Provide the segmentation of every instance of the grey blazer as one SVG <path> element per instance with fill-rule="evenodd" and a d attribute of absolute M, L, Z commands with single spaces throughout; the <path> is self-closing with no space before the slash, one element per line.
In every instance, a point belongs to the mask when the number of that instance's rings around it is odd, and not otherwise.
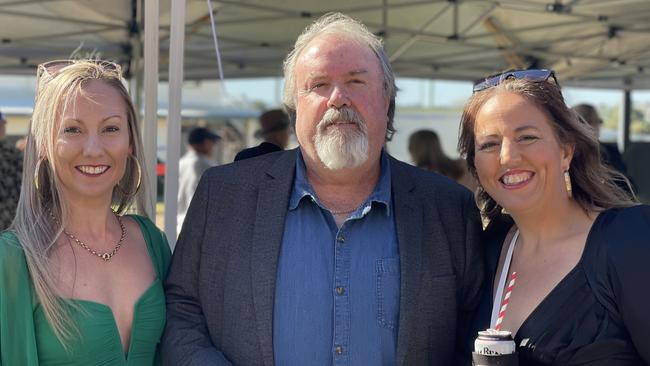
<path fill-rule="evenodd" d="M 273 313 L 277 260 L 282 239 L 283 227 L 295 171 L 297 149 L 269 154 L 232 164 L 209 169 L 202 178 L 192 201 L 176 247 L 166 285 L 167 307 L 167 326 L 162 342 L 162 357 L 165 365 L 273 365 Z M 469 363 L 467 346 L 472 315 L 478 302 L 483 278 L 483 263 L 479 240 L 480 230 L 479 217 L 471 193 L 447 178 L 412 167 L 391 157 L 392 189 L 400 257 L 401 279 L 397 358 L 396 365 L 448 365 Z"/>

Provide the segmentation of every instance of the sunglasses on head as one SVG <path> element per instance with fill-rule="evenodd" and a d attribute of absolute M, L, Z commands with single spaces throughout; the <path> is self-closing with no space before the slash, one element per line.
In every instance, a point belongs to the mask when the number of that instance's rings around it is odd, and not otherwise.
<path fill-rule="evenodd" d="M 120 77 L 122 73 L 121 66 L 118 64 L 110 61 L 95 59 L 90 59 L 78 60 L 70 59 L 68 60 L 55 60 L 46 62 L 38 65 L 37 72 L 37 78 L 40 80 L 42 76 L 54 77 L 59 71 L 68 66 L 73 65 L 80 62 L 88 62 L 96 64 L 100 66 L 105 70 L 110 71 L 115 71 Z"/>
<path fill-rule="evenodd" d="M 512 70 L 496 74 L 489 76 L 484 79 L 477 80 L 474 84 L 473 89 L 474 93 L 496 86 L 509 79 L 526 79 L 539 82 L 546 81 L 550 78 L 552 78 L 557 87 L 560 87 L 553 70 L 545 69 L 530 69 L 526 70 Z"/>

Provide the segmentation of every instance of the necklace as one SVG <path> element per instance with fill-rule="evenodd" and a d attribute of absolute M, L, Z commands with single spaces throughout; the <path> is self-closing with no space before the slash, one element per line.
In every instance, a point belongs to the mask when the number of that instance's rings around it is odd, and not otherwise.
<path fill-rule="evenodd" d="M 364 203 L 362 203 L 362 204 L 356 207 L 349 210 L 345 210 L 335 211 L 330 209 L 331 214 L 336 215 L 342 215 L 346 214 L 346 215 L 356 211 L 357 210 L 362 206 L 363 206 Z"/>
<path fill-rule="evenodd" d="M 118 252 L 126 236 L 126 230 L 120 216 L 116 214 L 115 216 L 117 219 L 121 229 L 121 236 L 113 250 L 109 252 L 101 253 L 97 252 L 75 236 L 65 230 L 62 231 L 66 236 L 75 242 L 90 253 L 100 258 L 106 262 L 110 261 L 114 255 Z"/>
<path fill-rule="evenodd" d="M 338 215 L 349 214 L 355 211 L 356 211 L 357 208 L 355 208 L 350 210 L 344 211 L 329 211 L 334 215 Z"/>

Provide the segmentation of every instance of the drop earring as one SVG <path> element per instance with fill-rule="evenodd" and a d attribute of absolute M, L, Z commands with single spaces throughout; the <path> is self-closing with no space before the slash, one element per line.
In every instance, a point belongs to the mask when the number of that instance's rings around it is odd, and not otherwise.
<path fill-rule="evenodd" d="M 564 172 L 564 179 L 565 185 L 569 198 L 572 198 L 573 196 L 572 191 L 572 187 L 571 178 L 568 170 L 567 170 L 565 171 Z"/>

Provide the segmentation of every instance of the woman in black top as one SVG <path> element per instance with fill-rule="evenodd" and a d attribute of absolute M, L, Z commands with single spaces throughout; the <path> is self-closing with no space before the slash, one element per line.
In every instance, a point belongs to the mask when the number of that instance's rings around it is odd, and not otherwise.
<path fill-rule="evenodd" d="M 597 140 L 594 131 L 566 107 L 556 79 L 550 70 L 510 71 L 475 84 L 474 91 L 463 112 L 459 149 L 466 158 L 470 170 L 480 181 L 477 199 L 488 224 L 486 253 L 488 277 L 484 298 L 477 317 L 481 328 L 493 327 L 500 321 L 502 329 L 512 331 L 520 358 L 520 365 L 650 365 L 650 294 L 646 282 L 650 277 L 650 207 L 636 204 L 615 182 L 625 178 L 600 163 Z M 505 286 L 514 271 L 517 277 L 504 317 L 498 321 Z"/>

